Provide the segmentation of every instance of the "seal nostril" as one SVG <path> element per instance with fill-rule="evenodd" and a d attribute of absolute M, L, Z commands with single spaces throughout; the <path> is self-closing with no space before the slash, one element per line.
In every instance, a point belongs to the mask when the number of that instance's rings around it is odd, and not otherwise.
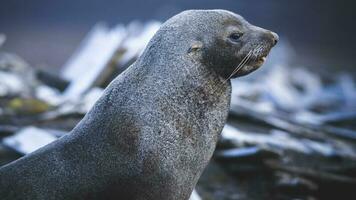
<path fill-rule="evenodd" d="M 278 43 L 279 37 L 277 33 L 271 32 L 273 39 L 274 44 L 272 45 L 276 45 Z"/>
<path fill-rule="evenodd" d="M 276 39 L 274 39 L 274 45 L 273 43 L 274 47 L 278 42 L 278 40 Z"/>

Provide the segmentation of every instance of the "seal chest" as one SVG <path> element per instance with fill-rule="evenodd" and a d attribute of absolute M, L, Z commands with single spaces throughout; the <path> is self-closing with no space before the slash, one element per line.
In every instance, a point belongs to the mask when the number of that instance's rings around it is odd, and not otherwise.
<path fill-rule="evenodd" d="M 251 25 L 240 16 L 228 11 L 220 10 L 191 10 L 180 13 L 165 22 L 152 39 L 138 60 L 110 84 L 102 96 L 79 124 L 73 129 L 71 133 L 55 142 L 0 169 L 0 196 L 4 199 L 120 199 L 150 200 L 163 199 L 188 199 L 202 172 L 212 156 L 219 135 L 226 121 L 229 108 L 231 90 L 230 79 L 250 73 L 261 66 L 270 50 L 277 42 L 278 36 L 273 32 Z"/>

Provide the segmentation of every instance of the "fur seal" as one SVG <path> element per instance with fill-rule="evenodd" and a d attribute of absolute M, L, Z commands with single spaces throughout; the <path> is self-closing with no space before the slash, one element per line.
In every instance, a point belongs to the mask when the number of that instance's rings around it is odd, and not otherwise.
<path fill-rule="evenodd" d="M 273 32 L 251 25 L 239 15 L 223 10 L 189 10 L 176 15 L 165 22 L 151 40 L 143 53 L 136 62 L 110 83 L 103 95 L 77 126 L 69 134 L 50 144 L 5 166 L 0 169 L 0 199 L 78 199 L 173 200 L 188 199 L 202 172 L 212 155 L 219 136 L 227 118 L 230 101 L 231 86 L 229 78 L 245 75 L 260 67 L 270 50 L 276 43 L 279 37 Z"/>

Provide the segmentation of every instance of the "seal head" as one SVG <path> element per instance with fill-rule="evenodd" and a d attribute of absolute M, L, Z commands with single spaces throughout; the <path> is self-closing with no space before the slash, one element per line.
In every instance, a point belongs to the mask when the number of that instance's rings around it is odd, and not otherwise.
<path fill-rule="evenodd" d="M 178 38 L 189 38 L 190 45 L 188 49 L 188 53 L 194 56 L 198 60 L 206 66 L 211 68 L 222 77 L 226 79 L 237 77 L 249 74 L 259 68 L 265 61 L 268 54 L 273 46 L 275 46 L 279 38 L 277 34 L 273 32 L 253 25 L 248 22 L 241 16 L 226 10 L 188 10 L 172 18 L 166 22 L 165 27 L 176 28 L 178 23 L 180 28 Z M 180 41 L 181 43 L 186 41 Z"/>

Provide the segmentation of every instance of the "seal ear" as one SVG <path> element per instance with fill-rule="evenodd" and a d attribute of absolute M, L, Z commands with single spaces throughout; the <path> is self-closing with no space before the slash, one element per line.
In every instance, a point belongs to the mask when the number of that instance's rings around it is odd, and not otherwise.
<path fill-rule="evenodd" d="M 197 52 L 201 50 L 203 46 L 203 43 L 199 41 L 194 41 L 188 50 L 188 54 L 189 53 Z"/>

